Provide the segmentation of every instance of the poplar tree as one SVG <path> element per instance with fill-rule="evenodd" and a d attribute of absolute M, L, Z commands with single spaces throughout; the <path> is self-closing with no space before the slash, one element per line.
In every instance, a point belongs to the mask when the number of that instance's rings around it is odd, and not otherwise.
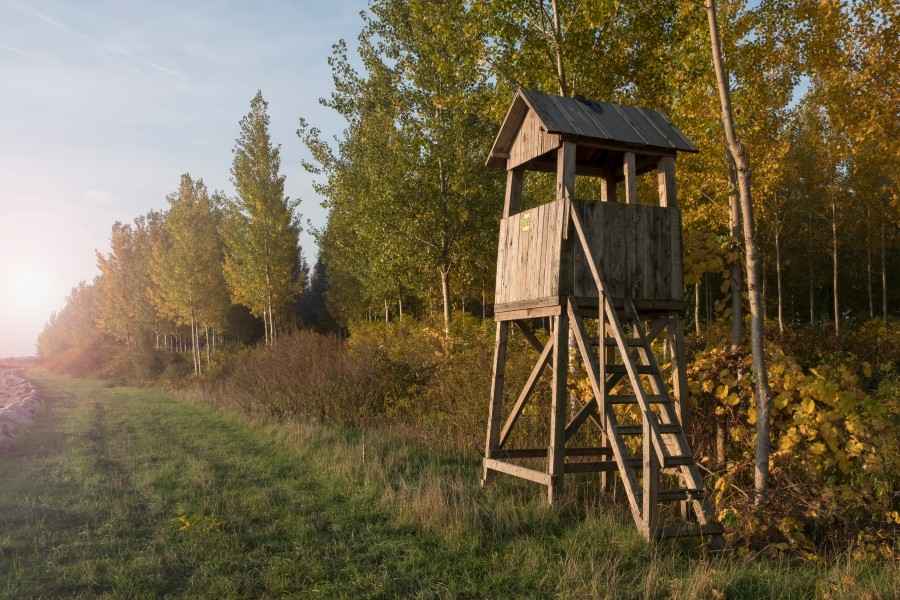
<path fill-rule="evenodd" d="M 110 241 L 110 252 L 106 254 L 96 252 L 97 264 L 102 276 L 97 286 L 99 302 L 98 323 L 101 330 L 129 347 L 133 347 L 144 340 L 151 331 L 155 331 L 158 319 L 150 294 L 149 266 L 152 243 L 152 232 L 159 217 L 158 213 L 152 212 L 146 216 L 138 217 L 132 224 L 116 222 L 112 227 Z"/>
<path fill-rule="evenodd" d="M 201 375 L 200 329 L 220 312 L 225 312 L 219 305 L 224 297 L 223 289 L 221 244 L 218 237 L 217 208 L 202 180 L 193 180 L 189 174 L 184 174 L 177 193 L 170 195 L 168 199 L 170 206 L 165 221 L 162 239 L 155 249 L 152 273 L 157 304 L 162 313 L 179 323 L 190 326 L 195 374 Z"/>
<path fill-rule="evenodd" d="M 224 272 L 232 300 L 247 307 L 254 315 L 264 320 L 266 345 L 274 344 L 277 335 L 275 314 L 281 312 L 296 297 L 299 253 L 299 226 L 295 212 L 296 204 L 284 195 L 284 176 L 280 174 L 280 147 L 272 144 L 269 132 L 268 104 L 258 91 L 251 102 L 250 112 L 240 120 L 240 134 L 233 149 L 234 157 L 231 175 L 238 195 L 228 204 L 223 229 L 225 248 Z"/>

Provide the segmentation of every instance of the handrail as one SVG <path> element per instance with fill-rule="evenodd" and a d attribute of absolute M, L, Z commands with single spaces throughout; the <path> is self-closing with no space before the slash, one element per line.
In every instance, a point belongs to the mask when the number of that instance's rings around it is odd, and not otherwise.
<path fill-rule="evenodd" d="M 570 214 L 584 254 L 598 290 L 599 294 L 605 294 L 603 279 L 600 274 L 598 265 L 595 264 L 590 248 L 583 230 L 580 218 L 576 210 L 571 210 Z"/>
<path fill-rule="evenodd" d="M 612 326 L 618 349 L 623 359 L 624 365 L 636 397 L 643 412 L 648 415 L 647 421 L 651 434 L 651 441 L 660 464 L 664 464 L 666 456 L 658 429 L 655 415 L 651 412 L 637 372 L 623 340 L 623 333 L 620 321 L 605 291 L 599 267 L 594 261 L 577 211 L 572 210 L 570 214 L 577 234 L 596 285 L 598 289 L 599 310 L 606 313 Z"/>

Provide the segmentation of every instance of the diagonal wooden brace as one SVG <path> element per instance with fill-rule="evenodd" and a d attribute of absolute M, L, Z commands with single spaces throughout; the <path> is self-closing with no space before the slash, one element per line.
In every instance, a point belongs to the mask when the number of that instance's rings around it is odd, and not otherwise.
<path fill-rule="evenodd" d="M 513 427 L 518 419 L 538 380 L 549 360 L 550 355 L 553 349 L 553 339 L 551 338 L 545 345 L 538 360 L 534 366 L 525 385 L 515 403 L 511 412 L 501 430 L 498 443 L 499 447 L 503 447 Z"/>

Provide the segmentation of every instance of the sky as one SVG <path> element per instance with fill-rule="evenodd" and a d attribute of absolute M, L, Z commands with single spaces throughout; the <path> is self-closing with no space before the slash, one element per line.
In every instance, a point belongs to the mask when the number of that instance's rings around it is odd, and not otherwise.
<path fill-rule="evenodd" d="M 72 287 L 97 275 L 95 250 L 107 251 L 111 225 L 166 206 L 165 196 L 176 189 L 182 172 L 203 178 L 209 188 L 234 193 L 230 179 L 231 153 L 240 120 L 258 88 L 269 102 L 272 140 L 282 145 L 282 171 L 286 176 L 286 194 L 299 199 L 303 221 L 322 226 L 326 215 L 312 189 L 312 179 L 299 164 L 307 154 L 295 132 L 301 116 L 330 136 L 339 134 L 344 124 L 338 115 L 317 102 L 332 89 L 327 59 L 333 43 L 344 37 L 354 48 L 365 0 L 230 1 L 112 0 L 46 1 L 0 0 L 0 357 L 35 353 L 35 339 L 52 311 L 60 308 Z M 300 237 L 304 252 L 311 265 L 317 256 L 314 242 L 307 231 Z"/>

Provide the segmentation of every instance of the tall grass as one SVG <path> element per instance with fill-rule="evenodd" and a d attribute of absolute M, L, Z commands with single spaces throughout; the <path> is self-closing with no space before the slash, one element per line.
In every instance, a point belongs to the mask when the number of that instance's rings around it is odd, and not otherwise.
<path fill-rule="evenodd" d="M 393 525 L 433 534 L 456 553 L 481 555 L 494 568 L 512 577 L 528 574 L 561 598 L 667 598 L 690 599 L 727 598 L 893 598 L 900 587 L 900 570 L 889 561 L 852 559 L 852 550 L 813 562 L 787 558 L 766 558 L 764 554 L 737 548 L 712 556 L 694 539 L 650 545 L 641 540 L 624 506 L 598 494 L 596 482 L 591 476 L 577 477 L 562 507 L 549 508 L 535 485 L 502 476 L 487 490 L 479 487 L 480 464 L 476 452 L 446 448 L 439 451 L 408 428 L 385 426 L 359 430 L 301 421 L 279 422 L 254 418 L 255 427 L 295 451 L 341 493 L 360 493 L 376 500 L 379 509 L 390 516 Z"/>

